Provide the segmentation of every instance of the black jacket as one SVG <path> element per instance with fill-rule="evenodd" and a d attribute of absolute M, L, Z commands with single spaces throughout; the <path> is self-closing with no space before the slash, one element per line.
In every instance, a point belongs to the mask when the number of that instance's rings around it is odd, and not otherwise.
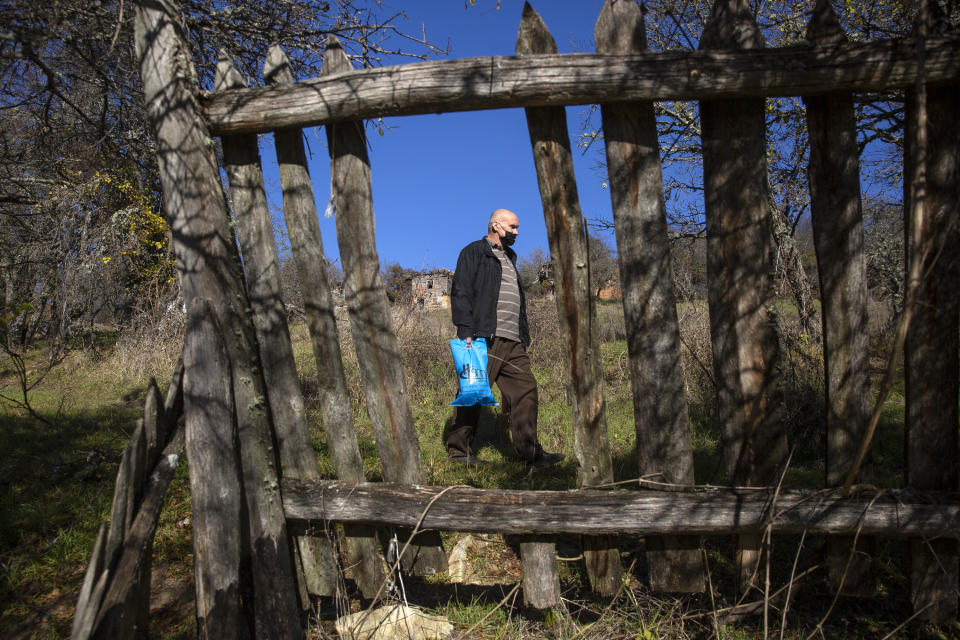
<path fill-rule="evenodd" d="M 497 307 L 502 273 L 500 260 L 495 256 L 486 237 L 467 245 L 460 253 L 453 280 L 451 295 L 452 320 L 457 327 L 458 338 L 491 338 L 495 335 L 497 322 Z M 520 294 L 519 324 L 521 341 L 524 346 L 528 346 L 530 341 L 523 288 L 518 286 Z M 506 253 L 516 270 L 517 255 L 511 248 L 505 247 Z M 518 271 L 517 277 L 519 286 L 520 278 Z"/>

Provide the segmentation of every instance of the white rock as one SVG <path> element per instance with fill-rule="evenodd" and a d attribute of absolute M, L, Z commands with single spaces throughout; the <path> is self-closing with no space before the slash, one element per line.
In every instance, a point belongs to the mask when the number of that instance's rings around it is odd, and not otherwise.
<path fill-rule="evenodd" d="M 450 553 L 448 560 L 448 571 L 450 582 L 464 583 L 472 571 L 467 558 L 467 552 L 473 542 L 472 536 L 468 535 L 459 539 Z"/>
<path fill-rule="evenodd" d="M 364 611 L 339 618 L 335 624 L 336 631 L 343 640 L 443 640 L 453 632 L 453 626 L 444 617 L 427 614 L 418 609 L 402 605 L 388 605 L 368 612 Z"/>

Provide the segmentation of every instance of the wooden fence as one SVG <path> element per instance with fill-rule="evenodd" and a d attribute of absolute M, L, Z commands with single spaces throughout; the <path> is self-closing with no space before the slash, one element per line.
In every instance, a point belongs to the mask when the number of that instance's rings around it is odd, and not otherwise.
<path fill-rule="evenodd" d="M 302 637 L 298 613 L 312 595 L 332 594 L 338 566 L 349 566 L 364 597 L 375 597 L 386 578 L 374 528 L 388 524 L 414 536 L 400 558 L 406 571 L 427 575 L 447 568 L 438 530 L 493 531 L 520 535 L 526 602 L 544 609 L 560 603 L 551 534 L 580 534 L 591 587 L 612 596 L 622 571 L 613 533 L 644 533 L 652 588 L 668 592 L 705 589 L 698 535 L 736 533 L 742 586 L 747 589 L 772 533 L 806 531 L 830 535 L 828 564 L 837 588 L 864 593 L 870 565 L 847 561 L 876 534 L 911 537 L 911 600 L 923 619 L 940 622 L 956 617 L 958 586 L 958 407 L 958 94 L 960 39 L 947 31 L 933 1 L 911 39 L 849 44 L 827 0 L 817 2 L 805 45 L 768 49 L 743 0 L 717 0 L 697 52 L 649 52 L 636 0 L 607 0 L 596 26 L 597 54 L 559 55 L 552 37 L 530 5 L 524 7 L 515 57 L 488 57 L 355 70 L 335 38 L 328 39 L 322 77 L 295 83 L 282 50 L 270 51 L 263 88 L 246 88 L 228 60 L 220 60 L 215 92 L 201 96 L 170 0 L 140 0 L 135 22 L 147 108 L 153 122 L 166 207 L 189 315 L 184 377 L 187 455 L 191 463 L 198 618 L 203 637 Z M 397 361 L 396 343 L 379 269 L 363 118 L 506 107 L 525 108 L 558 288 L 557 302 L 571 384 L 578 477 L 578 492 L 495 491 L 427 488 L 403 375 L 385 363 Z M 811 208 L 821 286 L 827 390 L 827 471 L 824 491 L 806 495 L 767 489 L 785 462 L 787 442 L 779 409 L 776 336 L 771 330 L 769 197 L 764 142 L 764 98 L 800 95 L 806 101 L 809 132 Z M 866 283 L 853 91 L 904 89 L 908 107 L 904 180 L 908 241 L 907 305 L 894 352 L 905 351 L 908 491 L 852 492 L 897 362 L 892 360 L 878 400 L 872 404 L 866 357 Z M 653 100 L 698 99 L 702 125 L 710 322 L 724 463 L 738 490 L 695 490 Z M 574 176 L 563 105 L 601 103 L 617 240 L 641 475 L 662 477 L 642 491 L 599 491 L 613 480 L 584 226 Z M 307 322 L 319 374 L 319 403 L 338 483 L 321 482 L 310 450 L 283 307 L 255 134 L 274 131 L 287 227 L 305 301 Z M 386 484 L 365 484 L 348 398 L 316 211 L 299 128 L 326 127 L 346 304 Z M 211 137 L 220 135 L 237 231 L 230 226 Z M 331 521 L 345 524 L 341 563 L 326 538 L 306 535 Z M 128 630 L 145 625 L 142 602 L 128 611 Z M 108 637 L 100 615 L 89 621 L 87 636 Z M 143 571 L 127 588 L 143 589 Z"/>

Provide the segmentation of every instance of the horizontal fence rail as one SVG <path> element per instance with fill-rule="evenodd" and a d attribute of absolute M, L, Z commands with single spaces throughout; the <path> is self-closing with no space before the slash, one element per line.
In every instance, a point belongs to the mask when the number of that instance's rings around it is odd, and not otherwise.
<path fill-rule="evenodd" d="M 917 78 L 919 45 L 915 38 L 828 46 L 797 45 L 789 47 L 726 52 L 710 51 L 670 51 L 620 55 L 578 54 L 548 54 L 511 57 L 482 57 L 408 64 L 340 73 L 279 87 L 225 90 L 207 94 L 202 103 L 212 134 L 261 133 L 288 127 L 318 126 L 331 121 L 389 116 L 502 108 L 657 100 L 813 95 L 839 91 L 870 91 L 911 86 Z M 923 41 L 923 71 L 927 83 L 939 83 L 960 78 L 960 39 L 938 36 Z"/>
<path fill-rule="evenodd" d="M 749 588 L 765 548 L 760 532 L 827 534 L 830 572 L 842 566 L 841 584 L 861 582 L 871 594 L 876 582 L 851 563 L 853 549 L 870 569 L 868 536 L 911 536 L 910 595 L 916 614 L 931 622 L 955 619 L 960 493 L 887 490 L 843 496 L 839 489 L 800 493 L 776 489 L 695 489 L 689 449 L 671 459 L 639 424 L 654 425 L 664 441 L 690 440 L 684 430 L 664 438 L 668 418 L 687 426 L 681 383 L 666 392 L 643 381 L 671 376 L 667 368 L 643 375 L 640 358 L 631 357 L 636 408 L 673 393 L 677 405 L 650 419 L 638 414 L 639 475 L 658 473 L 684 491 L 610 491 L 608 442 L 586 436 L 606 433 L 601 377 L 592 376 L 597 348 L 577 351 L 574 345 L 590 345 L 589 260 L 582 260 L 583 232 L 563 105 L 602 104 L 615 220 L 628 237 L 637 225 L 650 228 L 631 264 L 629 246 L 620 253 L 628 333 L 648 340 L 632 351 L 675 366 L 680 347 L 664 328 L 677 318 L 629 322 L 654 299 L 642 289 L 654 282 L 671 287 L 668 265 L 642 264 L 666 238 L 659 153 L 652 100 L 697 100 L 702 120 L 709 299 L 715 371 L 725 433 L 724 456 L 741 460 L 737 446 L 765 454 L 729 474 L 735 484 L 769 484 L 785 453 L 773 354 L 767 359 L 766 298 L 771 243 L 763 97 L 812 96 L 835 121 L 827 134 L 811 135 L 811 163 L 845 134 L 852 145 L 838 161 L 852 189 L 841 202 L 813 203 L 814 235 L 847 236 L 848 247 L 818 247 L 818 271 L 840 283 L 843 268 L 854 272 L 863 241 L 854 113 L 839 114 L 857 91 L 902 90 L 906 108 L 905 220 L 914 241 L 907 252 L 949 260 L 957 209 L 952 177 L 960 64 L 960 37 L 927 37 L 923 27 L 916 38 L 847 44 L 828 1 L 818 0 L 813 23 L 825 43 L 765 49 L 753 18 L 737 10 L 741 0 L 716 0 L 698 51 L 640 51 L 596 37 L 601 54 L 558 54 L 542 20 L 526 5 L 515 57 L 483 57 L 354 70 L 334 38 L 327 42 L 322 77 L 258 89 L 219 89 L 193 102 L 193 81 L 171 0 L 156 0 L 138 7 L 138 47 L 149 113 L 154 123 L 167 212 L 179 242 L 180 274 L 187 306 L 186 449 L 190 456 L 199 631 L 204 637 L 236 637 L 245 628 L 260 636 L 302 637 L 297 606 L 310 604 L 288 553 L 288 533 L 316 535 L 328 522 L 345 523 L 347 565 L 366 555 L 369 567 L 353 575 L 365 597 L 382 592 L 382 564 L 372 534 L 375 527 L 392 526 L 415 541 L 401 554 L 410 573 L 441 573 L 447 566 L 438 531 L 501 533 L 519 538 L 525 604 L 541 609 L 562 605 L 553 535 L 579 534 L 593 590 L 608 595 L 622 587 L 616 533 L 644 534 L 651 588 L 671 592 L 703 590 L 700 535 L 737 534 L 738 590 Z M 552 259 L 560 268 L 558 305 L 573 375 L 574 446 L 581 469 L 580 485 L 595 488 L 568 492 L 427 487 L 403 380 L 383 386 L 382 364 L 396 344 L 379 270 L 363 118 L 520 107 L 526 108 L 546 219 L 575 232 L 551 234 Z M 251 329 L 264 323 L 264 309 L 245 305 L 246 295 L 258 296 L 250 247 L 239 257 L 234 234 L 226 232 L 225 202 L 208 134 L 221 137 L 242 246 L 250 193 L 263 191 L 255 134 L 277 131 L 298 142 L 301 127 L 337 123 L 327 128 L 339 243 L 354 341 L 385 478 L 395 483 L 362 483 L 363 467 L 339 462 L 359 453 L 353 433 L 336 433 L 337 412 L 323 411 L 326 435 L 342 445 L 333 460 L 342 481 L 323 481 L 314 472 L 276 482 L 283 467 L 268 445 L 278 424 L 289 424 L 265 392 L 270 366 Z M 935 476 L 956 466 L 956 344 L 919 333 L 907 342 L 907 480 L 914 488 L 956 490 L 956 473 L 941 481 Z M 113 520 L 124 526 L 100 538 L 80 601 L 77 628 L 86 633 L 103 618 L 96 604 L 118 602 L 110 621 L 144 631 L 148 598 L 131 599 L 149 586 L 149 550 L 130 526 L 135 491 L 118 494 Z M 841 374 L 864 405 L 828 419 L 827 485 L 837 485 L 850 453 L 836 444 L 837 429 L 863 427 L 869 402 L 869 376 L 858 382 L 850 372 Z M 924 322 L 949 321 L 937 334 L 956 337 L 955 271 L 929 271 L 926 294 Z M 851 294 L 843 293 L 837 322 L 824 327 L 829 380 L 840 367 L 839 346 L 866 347 L 843 336 L 864 333 Z M 634 0 L 606 0 L 606 28 L 646 48 L 642 17 Z M 115 571 L 136 586 L 103 593 L 110 548 L 134 540 L 138 555 Z M 330 316 L 328 344 L 316 351 L 318 370 L 343 378 L 332 302 L 313 305 Z M 286 192 L 291 164 L 302 164 L 297 190 L 312 202 L 302 216 L 317 218 L 301 148 L 278 154 Z M 926 380 L 939 382 L 947 407 L 922 403 Z M 349 415 L 351 398 L 333 380 L 325 397 Z M 841 227 L 824 231 L 817 221 L 848 208 Z M 651 179 L 648 190 L 614 178 L 641 173 Z M 127 458 L 157 449 L 136 435 Z M 195 461 L 212 451 L 231 464 L 210 466 Z M 943 376 L 928 375 L 937 358 L 952 366 Z M 928 426 L 943 423 L 952 439 L 944 443 Z M 821 169 L 828 190 L 841 170 Z M 318 244 L 320 235 L 307 229 L 300 245 Z M 836 383 L 829 384 L 831 401 L 843 398 Z M 295 445 L 312 465 L 313 449 Z M 865 295 L 864 285 L 850 277 L 849 286 Z M 350 552 L 351 537 L 366 543 Z M 923 237 L 945 238 L 937 248 Z M 574 265 L 587 276 L 568 277 Z M 846 368 L 870 374 L 863 363 Z M 676 307 L 668 295 L 659 306 Z"/>
<path fill-rule="evenodd" d="M 284 514 L 293 529 L 329 522 L 364 523 L 437 530 L 511 534 L 609 534 L 628 533 L 662 535 L 678 534 L 699 535 L 761 532 L 769 526 L 774 533 L 851 534 L 900 536 L 953 537 L 960 528 L 960 493 L 919 493 L 895 490 L 844 497 L 835 491 L 809 493 L 783 492 L 774 500 L 774 489 L 706 490 L 698 492 L 581 490 L 568 492 L 407 486 L 388 483 L 349 484 L 285 479 L 282 486 Z"/>

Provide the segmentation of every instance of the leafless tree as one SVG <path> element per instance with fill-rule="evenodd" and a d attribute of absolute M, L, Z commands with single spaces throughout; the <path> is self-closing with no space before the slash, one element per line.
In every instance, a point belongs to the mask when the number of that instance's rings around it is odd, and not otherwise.
<path fill-rule="evenodd" d="M 89 3 L 79 0 L 45 3 L 13 0 L 0 4 L 0 254 L 0 316 L 7 346 L 18 349 L 45 335 L 58 349 L 75 334 L 89 336 L 98 318 L 124 324 L 175 297 L 175 282 L 152 139 L 142 105 L 142 92 L 133 45 L 133 7 L 122 0 Z M 261 83 L 263 59 L 271 43 L 283 45 L 298 77 L 319 75 L 326 34 L 335 33 L 358 64 L 371 67 L 397 54 L 423 58 L 439 52 L 423 35 L 404 32 L 403 13 L 392 11 L 378 0 L 181 0 L 181 17 L 198 73 L 198 86 L 210 90 L 218 51 L 225 50 L 253 86 Z"/>

